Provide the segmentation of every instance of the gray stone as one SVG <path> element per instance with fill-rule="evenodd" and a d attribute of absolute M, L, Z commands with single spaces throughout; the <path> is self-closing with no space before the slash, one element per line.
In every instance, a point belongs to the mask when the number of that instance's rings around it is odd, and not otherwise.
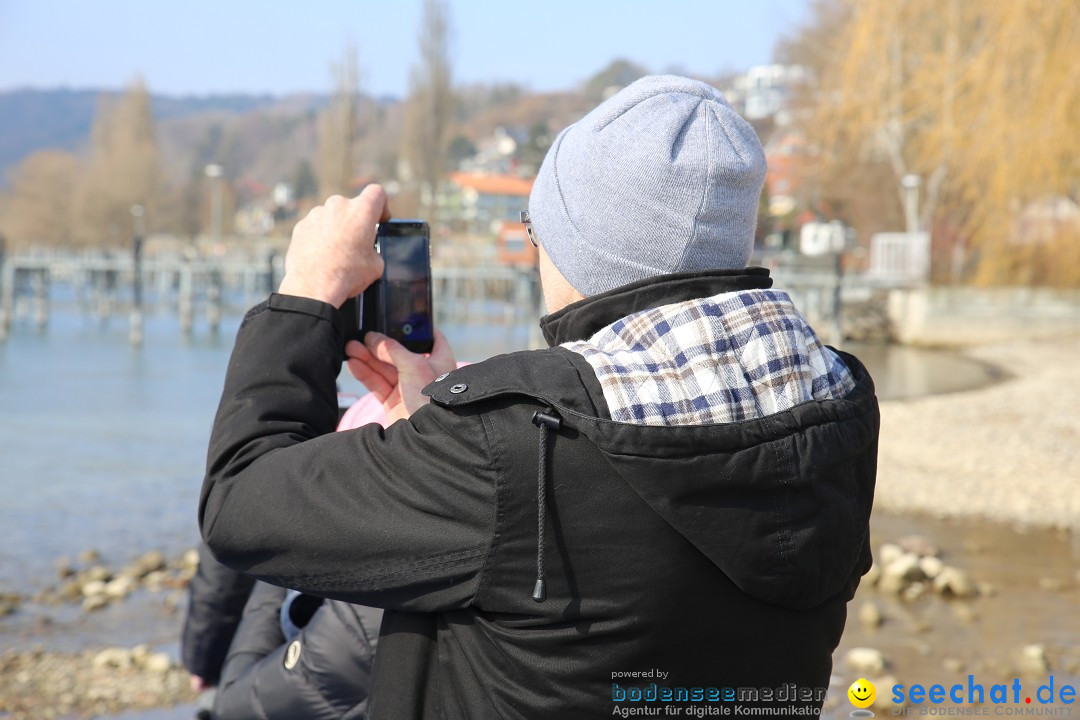
<path fill-rule="evenodd" d="M 1022 647 L 1020 651 L 1018 661 L 1018 669 L 1021 673 L 1025 673 L 1034 676 L 1042 676 L 1047 675 L 1050 671 L 1050 666 L 1046 656 L 1045 647 L 1040 644 L 1033 644 Z"/>
<path fill-rule="evenodd" d="M 933 589 L 939 594 L 946 597 L 965 598 L 970 598 L 977 595 L 977 588 L 965 572 L 957 568 L 947 566 L 933 579 Z"/>
<path fill-rule="evenodd" d="M 861 623 L 869 628 L 877 628 L 883 623 L 884 619 L 882 613 L 875 603 L 869 601 L 862 604 L 859 611 L 859 618 Z"/>
<path fill-rule="evenodd" d="M 880 651 L 873 648 L 857 647 L 849 650 L 845 655 L 845 664 L 853 671 L 862 676 L 879 673 L 883 671 L 886 665 L 884 657 Z"/>

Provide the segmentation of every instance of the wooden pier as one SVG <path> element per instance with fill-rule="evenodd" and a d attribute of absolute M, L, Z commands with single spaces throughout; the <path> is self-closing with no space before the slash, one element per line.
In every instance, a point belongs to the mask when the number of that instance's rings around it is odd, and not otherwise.
<path fill-rule="evenodd" d="M 284 271 L 283 255 L 276 252 L 245 256 L 195 257 L 184 255 L 161 255 L 143 259 L 140 252 L 88 253 L 28 253 L 4 258 L 0 247 L 0 342 L 10 333 L 16 315 L 40 330 L 47 328 L 52 304 L 74 304 L 80 311 L 102 317 L 128 314 L 131 344 L 138 346 L 143 340 L 143 315 L 148 312 L 176 312 L 182 333 L 191 333 L 197 318 L 204 318 L 210 333 L 218 332 L 224 314 L 244 312 L 278 286 Z M 544 312 L 538 274 L 533 268 L 485 266 L 462 268 L 433 268 L 433 292 L 437 324 L 470 324 L 531 325 Z M 840 262 L 826 259 L 816 264 L 787 265 L 772 263 L 774 287 L 785 290 L 825 340 L 836 343 L 843 337 L 845 321 L 850 327 L 851 314 L 892 285 L 861 275 L 843 275 Z M 70 288 L 58 301 L 57 288 Z M 531 342 L 537 346 L 541 341 L 538 332 Z M 873 317 L 867 322 L 883 322 Z"/>

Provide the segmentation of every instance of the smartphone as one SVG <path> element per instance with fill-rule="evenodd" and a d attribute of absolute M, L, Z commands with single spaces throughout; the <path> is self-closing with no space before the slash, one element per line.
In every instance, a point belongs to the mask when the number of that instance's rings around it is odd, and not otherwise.
<path fill-rule="evenodd" d="M 368 330 L 374 330 L 395 339 L 412 352 L 429 353 L 433 348 L 434 338 L 429 225 L 421 220 L 392 220 L 378 225 L 376 232 L 376 247 L 384 262 L 383 275 L 358 300 L 361 337 Z"/>

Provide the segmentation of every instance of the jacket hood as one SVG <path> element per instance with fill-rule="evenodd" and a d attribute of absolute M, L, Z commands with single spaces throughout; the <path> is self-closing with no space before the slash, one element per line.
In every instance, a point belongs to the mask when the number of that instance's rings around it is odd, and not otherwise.
<path fill-rule="evenodd" d="M 743 420 L 689 424 L 646 424 L 616 420 L 593 364 L 567 340 L 597 333 L 635 311 L 627 309 L 640 302 L 646 307 L 704 297 L 714 291 L 739 293 L 771 284 L 767 271 L 695 273 L 655 279 L 643 285 L 650 297 L 644 301 L 629 286 L 577 303 L 541 321 L 550 340 L 568 343 L 545 351 L 507 355 L 454 371 L 448 380 L 425 389 L 439 405 L 459 406 L 507 394 L 527 395 L 549 407 L 565 429 L 588 437 L 619 476 L 659 516 L 746 593 L 760 600 L 794 609 L 814 607 L 838 593 L 849 593 L 870 564 L 868 525 L 875 480 L 879 417 L 873 383 L 865 368 L 854 356 L 829 349 L 830 357 L 839 358 L 849 374 L 843 392 L 819 400 L 815 397 Z M 578 400 L 583 384 L 594 401 L 591 406 Z M 459 384 L 468 386 L 468 393 L 452 394 L 447 389 Z"/>

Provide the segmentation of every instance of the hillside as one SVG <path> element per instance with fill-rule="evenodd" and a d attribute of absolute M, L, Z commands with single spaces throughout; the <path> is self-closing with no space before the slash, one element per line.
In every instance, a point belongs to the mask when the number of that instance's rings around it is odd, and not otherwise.
<path fill-rule="evenodd" d="M 0 93 L 0 187 L 6 186 L 10 171 L 27 155 L 43 149 L 79 150 L 88 139 L 100 98 L 119 95 L 118 91 L 54 89 L 45 90 L 23 89 Z M 326 104 L 326 96 L 315 95 L 280 97 L 238 94 L 207 96 L 174 96 L 152 95 L 152 110 L 161 130 L 163 145 L 175 145 L 171 136 L 174 127 L 181 139 L 189 134 L 184 129 L 203 126 L 226 125 L 238 118 L 270 112 L 278 114 L 290 112 L 300 117 Z"/>

